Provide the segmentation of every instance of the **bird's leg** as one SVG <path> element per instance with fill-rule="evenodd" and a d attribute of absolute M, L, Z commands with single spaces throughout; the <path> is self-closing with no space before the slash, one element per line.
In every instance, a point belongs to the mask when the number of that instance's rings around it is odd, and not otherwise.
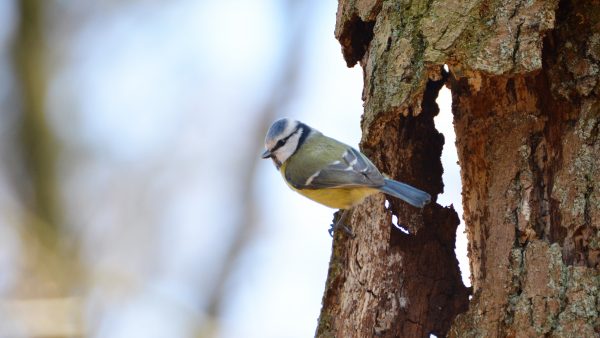
<path fill-rule="evenodd" d="M 337 222 L 331 224 L 331 226 L 329 230 L 328 229 L 329 235 L 333 237 L 334 231 L 338 230 L 336 229 L 341 229 L 345 232 L 351 237 L 355 237 L 355 236 L 351 229 L 345 225 L 345 222 L 347 218 L 350 213 L 350 209 L 345 209 L 340 211 L 342 211 L 342 213 Z"/>

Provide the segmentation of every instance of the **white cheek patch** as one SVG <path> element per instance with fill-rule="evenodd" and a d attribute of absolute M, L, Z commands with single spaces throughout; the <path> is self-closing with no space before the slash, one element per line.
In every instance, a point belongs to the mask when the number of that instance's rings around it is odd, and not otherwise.
<path fill-rule="evenodd" d="M 290 156 L 294 154 L 298 146 L 299 140 L 304 130 L 300 129 L 296 133 L 292 135 L 282 147 L 276 150 L 274 154 L 276 158 L 280 163 L 284 163 Z"/>

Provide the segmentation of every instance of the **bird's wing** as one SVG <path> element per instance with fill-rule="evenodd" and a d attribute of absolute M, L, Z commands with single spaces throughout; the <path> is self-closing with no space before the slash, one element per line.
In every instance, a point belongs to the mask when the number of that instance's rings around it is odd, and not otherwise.
<path fill-rule="evenodd" d="M 361 153 L 351 147 L 347 147 L 340 159 L 333 162 L 312 173 L 303 183 L 294 187 L 298 189 L 319 189 L 330 188 L 353 187 L 379 187 L 384 185 L 384 178 L 375 166 Z"/>

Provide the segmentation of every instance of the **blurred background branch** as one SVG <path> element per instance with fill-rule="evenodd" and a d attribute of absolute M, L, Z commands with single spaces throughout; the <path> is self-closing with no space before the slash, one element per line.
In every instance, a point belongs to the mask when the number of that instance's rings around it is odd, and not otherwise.
<path fill-rule="evenodd" d="M 19 129 L 20 149 L 16 152 L 20 158 L 20 165 L 14 167 L 15 172 L 13 176 L 18 177 L 19 189 L 26 207 L 36 216 L 37 221 L 31 223 L 38 228 L 36 232 L 43 234 L 42 238 L 51 242 L 55 242 L 60 224 L 60 220 L 55 176 L 56 154 L 56 146 L 54 137 L 47 125 L 45 109 L 46 89 L 46 77 L 45 42 L 42 33 L 42 13 L 45 2 L 34 0 L 21 0 L 18 9 L 19 15 L 17 33 L 14 40 L 14 60 L 17 78 L 20 90 L 21 125 Z"/>
<path fill-rule="evenodd" d="M 1 303 L 3 313 L 1 326 L 3 335 L 15 335 L 17 331 L 32 336 L 45 336 L 82 335 L 83 327 L 80 314 L 83 309 L 78 298 L 74 298 L 74 288 L 78 285 L 80 269 L 78 264 L 76 248 L 64 237 L 62 211 L 56 174 L 57 158 L 57 145 L 52 130 L 48 127 L 46 110 L 47 84 L 47 42 L 44 35 L 44 12 L 47 1 L 23 0 L 17 3 L 18 18 L 13 47 L 13 63 L 20 102 L 16 103 L 19 122 L 15 139 L 9 144 L 14 146 L 10 154 L 15 161 L 6 167 L 11 173 L 13 188 L 17 193 L 22 215 L 13 221 L 23 223 L 17 227 L 21 242 L 22 266 L 17 272 L 17 280 L 11 293 L 15 299 Z M 52 322 L 42 313 L 52 313 Z"/>
<path fill-rule="evenodd" d="M 214 285 L 207 307 L 207 321 L 208 331 L 213 331 L 216 324 L 218 332 L 218 320 L 221 315 L 224 300 L 227 296 L 227 290 L 228 282 L 241 256 L 257 232 L 257 205 L 254 197 L 256 184 L 257 172 L 259 161 L 264 161 L 260 156 L 261 150 L 254 151 L 256 145 L 262 145 L 266 129 L 282 112 L 293 98 L 298 86 L 298 76 L 301 70 L 307 33 L 302 19 L 310 16 L 313 5 L 310 1 L 299 2 L 294 0 L 285 0 L 282 12 L 288 24 L 281 39 L 284 43 L 283 52 L 280 57 L 282 68 L 277 74 L 268 92 L 269 96 L 253 115 L 257 119 L 245 131 L 251 140 L 249 150 L 240 152 L 239 162 L 240 176 L 238 180 L 241 184 L 241 209 L 233 231 L 233 238 L 226 244 L 227 248 L 220 266 L 216 274 Z"/>

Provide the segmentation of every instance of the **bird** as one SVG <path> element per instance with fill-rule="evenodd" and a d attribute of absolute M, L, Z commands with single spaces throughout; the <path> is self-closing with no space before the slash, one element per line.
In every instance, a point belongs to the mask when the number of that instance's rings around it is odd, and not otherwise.
<path fill-rule="evenodd" d="M 342 215 L 335 224 L 330 225 L 329 234 L 333 236 L 335 229 L 341 228 L 353 236 L 352 232 L 343 223 L 350 209 L 359 204 L 367 197 L 380 192 L 396 197 L 417 208 L 422 208 L 430 202 L 431 198 L 430 194 L 407 184 L 385 177 L 365 155 L 352 147 L 328 136 L 302 122 L 289 118 L 281 118 L 272 123 L 266 134 L 264 143 L 266 149 L 260 156 L 264 159 L 271 159 L 287 184 L 291 189 L 314 201 L 331 208 L 343 210 Z"/>

